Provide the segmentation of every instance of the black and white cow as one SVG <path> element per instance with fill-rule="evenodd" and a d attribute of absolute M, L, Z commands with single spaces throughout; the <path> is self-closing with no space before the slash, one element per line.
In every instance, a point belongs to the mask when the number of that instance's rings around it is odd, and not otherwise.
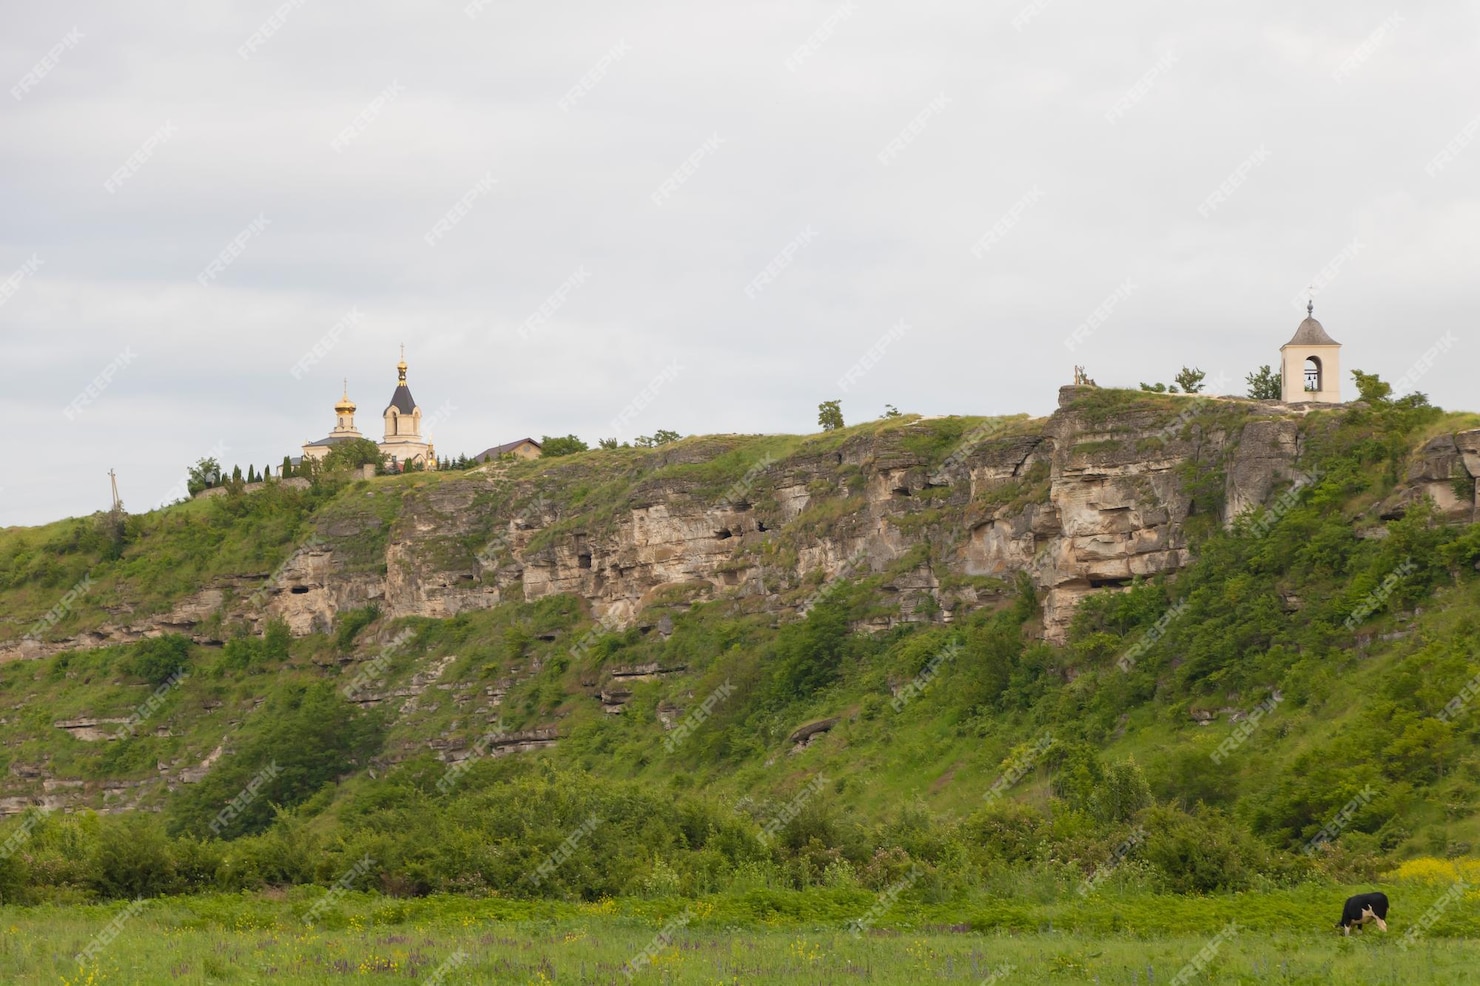
<path fill-rule="evenodd" d="M 1386 918 L 1389 905 L 1387 896 L 1379 891 L 1355 895 L 1347 899 L 1344 905 L 1341 919 L 1338 925 L 1345 935 L 1350 935 L 1353 925 L 1360 931 L 1367 923 L 1375 921 L 1380 931 L 1387 932 Z"/>

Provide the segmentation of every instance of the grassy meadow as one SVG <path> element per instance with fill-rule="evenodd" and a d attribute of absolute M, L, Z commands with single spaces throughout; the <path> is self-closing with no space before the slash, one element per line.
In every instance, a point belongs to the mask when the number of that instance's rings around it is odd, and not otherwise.
<path fill-rule="evenodd" d="M 246 895 L 200 895 L 121 904 L 0 909 L 0 981 L 10 984 L 313 984 L 355 981 L 518 984 L 651 982 L 668 984 L 1011 983 L 1274 983 L 1455 984 L 1472 982 L 1480 955 L 1474 893 L 1463 901 L 1434 879 L 1439 866 L 1415 879 L 1383 884 L 1393 901 L 1389 932 L 1342 937 L 1332 928 L 1343 897 L 1356 888 L 1310 884 L 1264 893 L 1207 896 L 1066 894 L 1051 902 L 975 900 L 935 905 L 854 892 L 760 892 L 703 899 L 622 900 L 570 903 L 442 896 L 409 901 L 362 893 L 338 894 L 311 887 Z"/>
<path fill-rule="evenodd" d="M 164 613 L 204 585 L 219 585 L 223 604 L 191 631 L 0 664 L 0 769 L 27 810 L 0 822 L 0 984 L 325 983 L 360 977 L 423 983 L 1454 983 L 1474 981 L 1480 924 L 1480 672 L 1480 525 L 1451 523 L 1424 501 L 1387 513 L 1423 437 L 1473 423 L 1402 398 L 1301 419 L 1308 482 L 1283 491 L 1281 508 L 1221 526 L 1228 462 L 1189 455 L 1178 478 L 1194 502 L 1184 527 L 1197 557 L 1174 578 L 1153 577 L 1084 600 L 1062 644 L 1042 639 L 1042 601 L 1031 580 L 968 575 L 950 568 L 979 519 L 1047 498 L 1047 467 L 980 490 L 964 475 L 918 489 L 888 515 L 912 547 L 887 567 L 826 582 L 797 561 L 820 534 L 844 543 L 861 524 L 871 472 L 842 459 L 904 448 L 938 467 L 978 424 L 974 418 L 881 422 L 811 439 L 723 436 L 510 465 L 475 495 L 476 524 L 437 547 L 436 569 L 477 579 L 515 561 L 497 531 L 541 503 L 554 517 L 523 550 L 532 553 L 615 528 L 624 512 L 658 494 L 712 501 L 773 459 L 812 475 L 808 507 L 792 518 L 762 489 L 753 499 L 769 537 L 740 544 L 732 561 L 803 613 L 783 619 L 753 595 L 701 597 L 680 586 L 648 599 L 640 626 L 607 629 L 578 594 L 521 597 L 446 618 L 392 617 L 367 604 L 297 638 L 283 621 L 231 622 L 235 595 L 257 591 L 298 547 L 327 543 L 344 572 L 385 573 L 394 530 L 430 517 L 424 498 L 467 476 L 428 474 L 221 496 L 107 525 L 96 518 L 0 534 L 0 619 L 62 637 L 126 614 Z M 1097 392 L 1075 413 L 1112 431 L 1076 454 L 1117 456 L 1186 415 L 1167 397 Z M 1374 888 L 1392 897 L 1391 931 L 1343 938 L 1333 928 L 1346 895 Z M 1202 432 L 1237 429 L 1249 408 L 1194 404 Z M 939 571 L 941 595 L 903 604 L 898 582 L 919 570 Z M 559 733 L 551 748 L 497 756 L 490 744 L 534 730 Z M 614 716 L 602 695 L 621 668 L 673 668 L 651 680 L 619 679 L 627 701 Z M 108 739 L 73 732 L 86 719 L 120 728 Z M 73 808 L 42 807 L 55 790 L 80 792 Z M 1012 451 L 1023 420 L 991 440 Z M 1468 474 L 1452 482 L 1459 500 L 1475 493 Z"/>

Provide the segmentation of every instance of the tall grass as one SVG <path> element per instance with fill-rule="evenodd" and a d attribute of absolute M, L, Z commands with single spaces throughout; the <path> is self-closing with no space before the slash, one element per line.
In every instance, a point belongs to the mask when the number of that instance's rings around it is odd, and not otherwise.
<path fill-rule="evenodd" d="M 409 979 L 455 983 L 623 983 L 629 981 L 674 984 L 754 983 L 794 984 L 958 982 L 1002 984 L 1165 983 L 1197 964 L 1193 983 L 1391 983 L 1409 986 L 1469 983 L 1480 956 L 1480 942 L 1434 934 L 1404 949 L 1401 919 L 1394 918 L 1390 934 L 1342 938 L 1329 926 L 1338 887 L 1318 900 L 1245 897 L 1193 906 L 1158 898 L 1098 900 L 1078 913 L 1099 916 L 1094 926 L 1008 904 L 981 909 L 1022 915 L 1029 927 L 982 930 L 973 920 L 952 920 L 926 910 L 896 907 L 870 928 L 857 926 L 860 915 L 813 895 L 799 914 L 757 913 L 742 900 L 555 905 L 447 898 L 407 903 L 348 893 L 324 909 L 320 894 L 181 898 L 156 902 L 133 914 L 123 907 L 1 909 L 0 980 L 15 984 L 307 984 Z M 1169 930 L 1167 916 L 1193 914 Z"/>

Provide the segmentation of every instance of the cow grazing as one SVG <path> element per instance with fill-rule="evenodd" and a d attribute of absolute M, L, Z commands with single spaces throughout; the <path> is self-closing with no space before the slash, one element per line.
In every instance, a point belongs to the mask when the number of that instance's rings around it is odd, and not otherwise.
<path fill-rule="evenodd" d="M 1360 931 L 1367 923 L 1375 921 L 1380 931 L 1387 932 L 1386 918 L 1389 905 L 1387 896 L 1379 891 L 1351 896 L 1344 904 L 1341 920 L 1338 925 L 1345 935 L 1350 935 L 1353 925 Z"/>

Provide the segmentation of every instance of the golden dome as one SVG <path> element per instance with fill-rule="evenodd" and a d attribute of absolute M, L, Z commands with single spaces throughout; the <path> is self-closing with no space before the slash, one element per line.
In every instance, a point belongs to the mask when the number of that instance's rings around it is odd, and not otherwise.
<path fill-rule="evenodd" d="M 346 380 L 344 392 L 340 400 L 335 406 L 336 412 L 345 413 L 354 413 L 358 406 L 348 397 L 347 390 L 347 382 Z"/>

